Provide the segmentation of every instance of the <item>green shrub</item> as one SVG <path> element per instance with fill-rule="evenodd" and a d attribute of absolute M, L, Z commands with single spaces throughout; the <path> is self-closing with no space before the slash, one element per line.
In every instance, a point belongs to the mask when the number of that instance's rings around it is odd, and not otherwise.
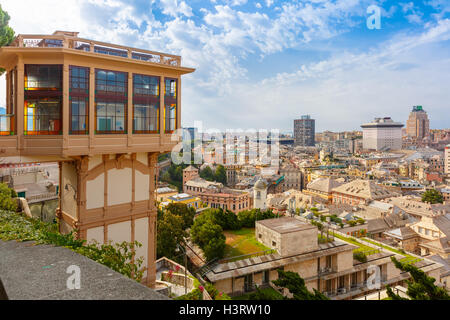
<path fill-rule="evenodd" d="M 142 246 L 139 242 L 130 243 L 124 242 L 120 244 L 113 245 L 109 244 L 99 245 L 95 243 L 87 245 L 85 240 L 79 240 L 75 238 L 75 230 L 68 234 L 62 234 L 58 232 L 56 224 L 48 223 L 43 222 L 37 219 L 30 218 L 20 213 L 9 211 L 0 210 L 0 240 L 8 241 L 12 240 L 21 241 L 34 241 L 38 244 L 49 244 L 57 246 L 65 247 L 85 256 L 139 282 L 141 281 L 145 268 L 140 268 L 143 263 L 143 258 L 136 258 L 134 249 Z M 130 262 L 134 259 L 134 263 Z"/>
<path fill-rule="evenodd" d="M 353 257 L 354 259 L 359 261 L 363 263 L 367 262 L 367 258 L 366 254 L 362 253 L 364 252 L 358 251 L 353 253 Z"/>
<path fill-rule="evenodd" d="M 357 222 L 355 220 L 351 220 L 347 222 L 351 227 L 352 227 L 356 226 Z"/>
<path fill-rule="evenodd" d="M 0 210 L 15 211 L 17 211 L 17 204 L 15 199 L 12 199 L 18 196 L 17 195 L 15 191 L 7 186 L 6 184 L 2 183 L 0 183 Z"/>
<path fill-rule="evenodd" d="M 141 257 L 136 259 L 135 250 L 143 245 L 136 241 L 134 242 L 125 242 L 113 244 L 110 243 L 106 244 L 101 244 L 95 243 L 75 248 L 74 251 L 102 264 L 140 283 L 146 268 L 141 266 L 145 260 Z M 134 260 L 134 264 L 130 262 Z"/>
<path fill-rule="evenodd" d="M 335 223 L 340 224 L 342 223 L 342 219 L 339 218 L 335 215 L 331 215 L 330 217 L 330 221 L 331 221 Z"/>
<path fill-rule="evenodd" d="M 190 292 L 184 295 L 175 298 L 175 300 L 203 300 L 203 294 L 201 290 L 197 288 Z"/>
<path fill-rule="evenodd" d="M 322 224 L 319 222 L 315 221 L 311 221 L 311 224 L 318 227 L 319 230 L 323 230 L 323 224 Z"/>

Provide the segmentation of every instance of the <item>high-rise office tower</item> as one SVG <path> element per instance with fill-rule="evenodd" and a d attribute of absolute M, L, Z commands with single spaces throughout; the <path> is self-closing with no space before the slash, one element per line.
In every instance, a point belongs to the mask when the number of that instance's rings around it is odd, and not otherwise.
<path fill-rule="evenodd" d="M 384 150 L 400 150 L 402 146 L 402 140 L 401 129 L 404 125 L 403 124 L 394 122 L 389 116 L 384 118 L 377 118 L 371 123 L 360 125 L 363 129 L 363 148 L 369 150 L 383 151 Z"/>
<path fill-rule="evenodd" d="M 298 119 L 294 120 L 294 146 L 315 146 L 315 120 L 311 119 L 311 115 L 305 115 Z"/>
<path fill-rule="evenodd" d="M 411 112 L 407 121 L 407 126 L 406 131 L 408 136 L 417 138 L 422 139 L 429 135 L 429 120 L 426 112 L 422 106 L 414 106 Z"/>

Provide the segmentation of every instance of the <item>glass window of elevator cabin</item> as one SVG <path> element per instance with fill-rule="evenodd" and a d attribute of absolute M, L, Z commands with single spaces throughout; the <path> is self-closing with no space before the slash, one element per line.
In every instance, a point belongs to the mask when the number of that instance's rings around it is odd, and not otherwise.
<path fill-rule="evenodd" d="M 177 117 L 177 80 L 175 79 L 166 78 L 165 81 L 165 98 L 164 96 L 165 104 L 164 116 L 165 132 L 168 133 L 172 133 L 176 129 Z"/>
<path fill-rule="evenodd" d="M 128 82 L 128 74 L 123 72 L 96 69 L 96 90 L 95 94 L 96 126 L 96 133 L 103 134 L 121 134 L 127 132 L 127 110 L 128 100 L 127 96 Z"/>
<path fill-rule="evenodd" d="M 62 133 L 62 65 L 25 65 L 24 86 L 24 135 L 57 135 Z"/>
<path fill-rule="evenodd" d="M 88 130 L 89 90 L 89 68 L 86 67 L 70 66 L 69 81 L 70 126 L 70 134 L 88 134 Z"/>
<path fill-rule="evenodd" d="M 160 82 L 159 77 L 147 76 L 148 75 L 133 74 L 133 133 L 159 133 L 159 128 Z"/>

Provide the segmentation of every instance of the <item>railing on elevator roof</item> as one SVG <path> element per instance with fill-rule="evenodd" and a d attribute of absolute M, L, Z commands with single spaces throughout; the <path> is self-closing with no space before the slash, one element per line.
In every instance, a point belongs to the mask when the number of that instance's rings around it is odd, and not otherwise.
<path fill-rule="evenodd" d="M 56 32 L 52 35 L 34 35 L 22 34 L 18 35 L 10 45 L 10 47 L 39 48 L 65 48 L 100 54 L 110 55 L 124 58 L 177 67 L 181 67 L 181 57 L 174 55 L 123 46 L 97 41 L 81 38 L 78 37 L 76 32 Z"/>

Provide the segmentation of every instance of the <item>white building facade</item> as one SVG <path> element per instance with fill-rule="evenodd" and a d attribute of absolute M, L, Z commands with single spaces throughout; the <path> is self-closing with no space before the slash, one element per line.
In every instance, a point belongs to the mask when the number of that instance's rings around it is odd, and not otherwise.
<path fill-rule="evenodd" d="M 360 125 L 363 129 L 363 148 L 367 150 L 374 150 L 378 151 L 389 150 L 400 150 L 402 146 L 402 130 L 403 124 L 394 122 L 391 118 L 387 117 L 383 118 L 377 118 L 371 123 Z"/>

